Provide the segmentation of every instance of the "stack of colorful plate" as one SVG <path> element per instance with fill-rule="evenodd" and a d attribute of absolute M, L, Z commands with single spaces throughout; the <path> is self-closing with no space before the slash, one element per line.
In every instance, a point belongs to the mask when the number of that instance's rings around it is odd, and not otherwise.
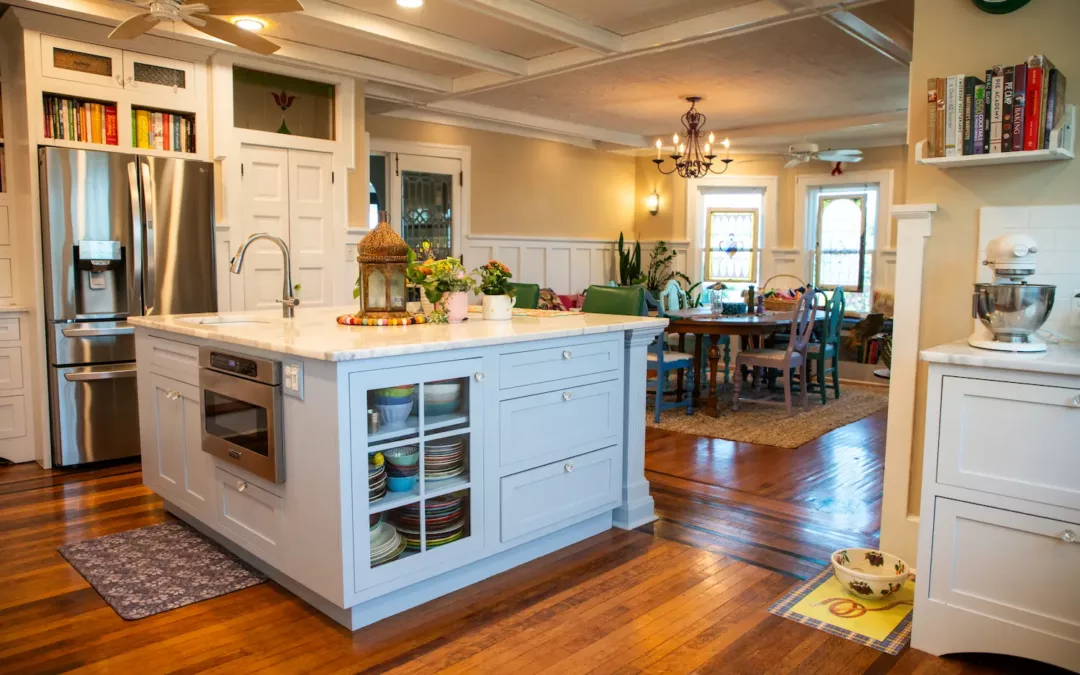
<path fill-rule="evenodd" d="M 425 512 L 426 544 L 428 549 L 435 548 L 456 541 L 464 536 L 465 518 L 463 497 L 455 495 L 446 495 L 428 500 L 424 503 Z M 418 550 L 420 546 L 420 504 L 413 504 L 397 510 L 394 515 L 394 526 L 403 537 L 409 550 Z"/>
<path fill-rule="evenodd" d="M 375 567 L 392 561 L 399 557 L 406 547 L 406 541 L 393 526 L 385 522 L 378 522 L 370 531 L 370 559 L 371 567 Z"/>
<path fill-rule="evenodd" d="M 369 462 L 369 503 L 377 501 L 383 497 L 387 490 L 387 480 L 385 464 Z"/>
<path fill-rule="evenodd" d="M 464 439 L 460 437 L 425 442 L 424 472 L 425 480 L 430 481 L 444 480 L 462 474 L 465 470 L 465 446 Z"/>

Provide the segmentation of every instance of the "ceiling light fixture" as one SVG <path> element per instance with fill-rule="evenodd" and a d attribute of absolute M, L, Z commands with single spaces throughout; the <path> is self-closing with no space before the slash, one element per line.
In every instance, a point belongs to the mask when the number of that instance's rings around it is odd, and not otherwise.
<path fill-rule="evenodd" d="M 701 178 L 710 173 L 723 174 L 733 161 L 730 157 L 730 140 L 725 138 L 722 142 L 726 152 L 725 159 L 718 160 L 724 164 L 723 170 L 718 171 L 711 169 L 717 157 L 713 150 L 715 136 L 708 132 L 707 141 L 702 142 L 706 117 L 696 110 L 696 103 L 703 99 L 698 96 L 690 96 L 685 99 L 691 104 L 689 109 L 681 118 L 685 133 L 685 142 L 681 142 L 678 134 L 673 135 L 673 153 L 669 156 L 674 162 L 674 167 L 669 171 L 665 171 L 663 166 L 666 160 L 661 158 L 662 142 L 659 138 L 656 142 L 657 156 L 653 161 L 663 175 L 669 175 L 677 172 L 682 178 Z"/>
<path fill-rule="evenodd" d="M 423 4 L 423 0 L 396 0 L 397 5 L 401 7 L 406 8 L 413 9 L 421 7 Z"/>
<path fill-rule="evenodd" d="M 250 17 L 241 17 L 233 19 L 233 24 L 244 30 L 252 32 L 258 32 L 266 27 L 266 23 L 262 20 Z"/>

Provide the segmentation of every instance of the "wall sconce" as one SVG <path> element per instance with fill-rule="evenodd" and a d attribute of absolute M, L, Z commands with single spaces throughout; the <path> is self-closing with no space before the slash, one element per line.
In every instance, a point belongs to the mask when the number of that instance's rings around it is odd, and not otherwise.
<path fill-rule="evenodd" d="M 656 216 L 658 213 L 660 202 L 660 198 L 655 189 L 652 193 L 646 196 L 645 201 L 646 207 L 652 216 Z"/>

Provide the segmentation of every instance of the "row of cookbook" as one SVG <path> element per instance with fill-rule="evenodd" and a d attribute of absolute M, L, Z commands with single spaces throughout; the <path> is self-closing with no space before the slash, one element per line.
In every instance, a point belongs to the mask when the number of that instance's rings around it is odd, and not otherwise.
<path fill-rule="evenodd" d="M 86 101 L 46 94 L 43 98 L 44 114 L 44 133 L 46 138 L 112 145 L 118 145 L 117 109 L 115 105 Z"/>
<path fill-rule="evenodd" d="M 985 71 L 984 77 L 963 74 L 929 79 L 927 95 L 928 105 L 927 141 L 925 157 L 946 157 L 1046 149 L 1050 146 L 1051 132 L 1064 125 L 1066 78 L 1046 56 L 1031 56 L 1023 63 L 1012 66 L 996 65 Z"/>

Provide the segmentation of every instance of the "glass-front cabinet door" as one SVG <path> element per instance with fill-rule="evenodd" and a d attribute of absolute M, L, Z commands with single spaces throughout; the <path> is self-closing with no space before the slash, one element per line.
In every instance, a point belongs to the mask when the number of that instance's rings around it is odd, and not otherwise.
<path fill-rule="evenodd" d="M 460 206 L 462 186 L 461 161 L 457 159 L 400 154 L 394 157 L 394 172 L 390 202 L 392 223 L 410 247 L 417 249 L 423 241 L 431 244 L 437 258 L 444 258 L 451 255 L 459 256 L 461 252 L 460 229 Z"/>
<path fill-rule="evenodd" d="M 354 373 L 350 375 L 351 434 L 353 463 L 354 565 L 357 592 L 424 569 L 463 562 L 482 547 L 483 510 L 482 506 L 483 430 L 482 418 L 483 358 L 473 358 L 419 366 Z"/>

